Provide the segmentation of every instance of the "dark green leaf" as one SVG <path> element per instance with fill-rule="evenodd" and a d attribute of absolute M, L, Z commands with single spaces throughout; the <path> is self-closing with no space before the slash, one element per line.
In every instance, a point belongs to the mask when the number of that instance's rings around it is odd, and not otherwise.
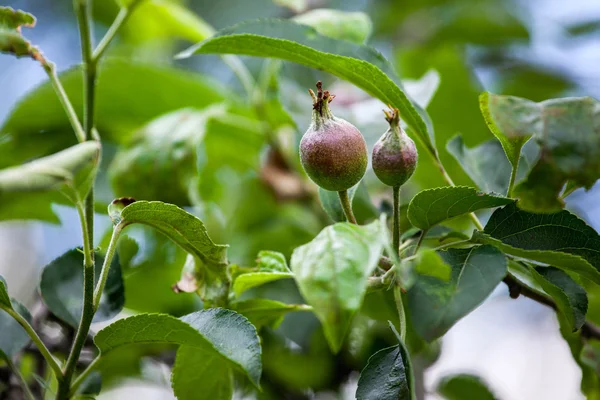
<path fill-rule="evenodd" d="M 321 322 L 330 347 L 336 352 L 340 349 L 354 314 L 360 309 L 367 288 L 367 279 L 376 267 L 384 247 L 385 236 L 381 222 L 377 221 L 365 226 L 359 226 L 346 223 L 340 223 L 324 228 L 313 241 L 294 250 L 291 260 L 291 267 L 299 287 L 300 291 Z"/>
<path fill-rule="evenodd" d="M 399 344 L 395 346 L 380 350 L 369 358 L 368 363 L 362 371 L 359 379 L 356 395 L 356 400 L 412 400 L 416 399 L 414 389 L 414 380 L 410 358 L 406 349 L 394 327 L 390 321 L 390 327 L 394 332 L 398 339 Z"/>
<path fill-rule="evenodd" d="M 549 267 L 540 267 L 536 268 L 530 267 L 531 274 L 544 291 L 554 300 L 558 308 L 565 316 L 573 331 L 580 329 L 584 325 L 588 306 L 588 298 L 585 290 L 568 275 L 564 272 L 558 269 Z"/>
<path fill-rule="evenodd" d="M 443 396 L 446 400 L 463 400 L 467 399 L 480 400 L 495 400 L 496 398 L 490 391 L 482 380 L 476 376 L 465 374 L 461 374 L 459 375 L 447 376 L 438 383 L 437 392 Z"/>
<path fill-rule="evenodd" d="M 291 304 L 286 304 L 278 301 L 260 298 L 258 298 L 231 303 L 231 308 L 237 312 L 243 315 L 258 329 L 262 328 L 264 326 L 268 326 L 276 329 L 282 321 L 284 317 L 288 312 L 299 311 L 307 311 L 311 309 L 305 305 Z"/>
<path fill-rule="evenodd" d="M 48 309 L 56 316 L 73 327 L 77 329 L 81 317 L 83 300 L 83 255 L 79 249 L 72 249 L 54 260 L 45 267 L 42 273 L 40 285 L 41 296 Z M 105 288 L 97 311 L 94 317 L 95 322 L 105 321 L 114 317 L 121 311 L 125 302 L 123 281 L 118 256 L 112 260 Z M 95 283 L 98 281 L 104 260 L 103 256 L 96 254 L 95 259 Z"/>
<path fill-rule="evenodd" d="M 350 12 L 332 9 L 314 9 L 293 18 L 295 22 L 312 27 L 320 34 L 334 39 L 345 40 L 358 44 L 362 44 L 366 42 L 370 36 L 372 31 L 372 23 L 368 15 L 362 12 Z"/>
<path fill-rule="evenodd" d="M 507 271 L 507 264 L 505 256 L 494 247 L 485 245 L 464 249 L 452 249 L 439 252 L 440 256 L 452 269 L 451 280 L 446 282 L 429 276 L 419 276 L 413 287 L 408 290 L 408 305 L 416 331 L 425 339 L 429 341 L 441 336 L 460 319 L 477 307 L 489 295 L 505 276 Z"/>
<path fill-rule="evenodd" d="M 378 351 L 370 357 L 366 366 L 361 373 L 356 394 L 356 400 L 410 400 L 410 392 L 406 375 L 404 363 L 398 345 Z"/>
<path fill-rule="evenodd" d="M 132 132 L 152 119 L 167 112 L 186 107 L 202 109 L 211 104 L 236 97 L 225 89 L 216 85 L 214 80 L 210 80 L 200 75 L 162 66 L 138 64 L 120 60 L 105 60 L 99 66 L 95 105 L 97 128 L 103 139 L 123 143 L 127 142 Z M 72 144 L 75 139 L 68 119 L 50 83 L 46 82 L 36 88 L 22 99 L 13 109 L 0 130 L 0 167 L 14 165 L 58 151 Z M 75 109 L 79 113 L 83 110 L 82 81 L 82 71 L 79 65 L 59 75 L 60 79 Z"/>
<path fill-rule="evenodd" d="M 448 219 L 472 212 L 477 210 L 496 207 L 508 204 L 515 200 L 490 194 L 479 192 L 476 189 L 467 187 L 444 187 L 426 190 L 420 192 L 414 196 L 409 205 L 408 212 L 408 218 L 414 226 L 423 230 L 427 230 L 435 225 Z"/>
<path fill-rule="evenodd" d="M 31 45 L 21 34 L 21 26 L 33 27 L 37 21 L 34 16 L 21 10 L 14 10 L 13 8 L 1 6 L 0 9 L 0 53 L 5 53 L 12 54 L 18 57 L 25 56 L 31 56 L 34 49 Z"/>
<path fill-rule="evenodd" d="M 178 55 L 181 59 L 195 54 L 218 53 L 230 53 L 264 57 L 277 58 L 298 63 L 331 73 L 354 84 L 385 103 L 399 109 L 403 118 L 423 142 L 430 146 L 433 141 L 433 133 L 425 123 L 426 113 L 412 102 L 401 89 L 399 81 L 390 64 L 379 52 L 372 48 L 326 37 L 319 34 L 312 28 L 289 21 L 272 19 L 274 20 L 261 20 L 243 23 L 221 31 L 211 38 L 194 46 Z"/>
<path fill-rule="evenodd" d="M 483 232 L 490 237 L 499 241 L 508 246 L 502 248 L 505 252 L 575 272 L 595 281 L 600 284 L 599 278 L 600 260 L 600 235 L 583 221 L 573 214 L 565 210 L 552 214 L 535 214 L 519 209 L 514 203 L 493 212 Z M 476 236 L 486 241 L 485 236 L 476 233 Z"/>
<path fill-rule="evenodd" d="M 178 349 L 172 373 L 172 386 L 175 394 L 179 400 L 193 400 L 198 399 L 199 393 L 203 398 L 218 400 L 230 400 L 233 395 L 234 384 L 232 371 L 228 364 L 216 353 L 196 347 L 186 345 L 182 345 Z"/>
<path fill-rule="evenodd" d="M 196 348 L 222 358 L 226 362 L 244 372 L 258 387 L 261 373 L 261 347 L 255 328 L 242 316 L 232 311 L 216 308 L 200 311 L 185 316 L 180 319 L 164 314 L 142 314 L 117 321 L 98 332 L 94 339 L 95 343 L 100 350 L 104 354 L 125 345 L 137 343 L 165 343 L 176 344 Z"/>
<path fill-rule="evenodd" d="M 600 20 L 591 20 L 588 21 L 571 25 L 566 28 L 569 34 L 573 36 L 589 35 L 600 32 Z"/>
<path fill-rule="evenodd" d="M 150 226 L 167 236 L 189 253 L 201 261 L 205 266 L 220 269 L 227 264 L 226 252 L 228 245 L 216 245 L 210 238 L 202 221 L 193 215 L 174 205 L 160 202 L 137 201 L 123 208 L 121 215 L 121 223 L 128 225 L 138 223 Z"/>
<path fill-rule="evenodd" d="M 519 206 L 530 211 L 554 212 L 564 207 L 564 202 L 560 197 L 560 193 L 568 180 L 578 187 L 590 188 L 600 176 L 600 103 L 590 97 L 555 99 L 537 103 L 521 98 L 484 93 L 481 98 L 482 111 L 489 127 L 501 142 L 512 164 L 515 165 L 519 157 L 521 146 L 532 137 L 540 148 L 540 154 L 525 179 L 517 183 L 513 193 L 520 198 Z"/>
<path fill-rule="evenodd" d="M 551 265 L 566 271 L 576 273 L 587 278 L 600 285 L 600 274 L 596 268 L 583 258 L 577 255 L 548 250 L 532 250 L 514 247 L 481 232 L 475 231 L 472 238 L 473 242 L 492 245 L 507 254 L 545 264 Z"/>

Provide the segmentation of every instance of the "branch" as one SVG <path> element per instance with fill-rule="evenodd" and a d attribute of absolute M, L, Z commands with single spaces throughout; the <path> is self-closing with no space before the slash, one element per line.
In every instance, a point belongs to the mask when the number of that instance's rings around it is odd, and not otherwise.
<path fill-rule="evenodd" d="M 507 275 L 502 281 L 508 286 L 510 295 L 511 297 L 516 299 L 520 295 L 524 296 L 549 307 L 558 312 L 558 308 L 555 302 L 551 299 L 523 285 L 510 275 Z M 588 339 L 591 338 L 600 340 L 600 327 L 597 326 L 586 320 L 580 331 L 582 338 Z"/>

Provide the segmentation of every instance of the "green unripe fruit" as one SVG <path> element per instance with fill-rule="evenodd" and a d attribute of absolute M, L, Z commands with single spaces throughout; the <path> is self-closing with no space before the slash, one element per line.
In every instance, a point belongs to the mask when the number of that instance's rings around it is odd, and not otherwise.
<path fill-rule="evenodd" d="M 300 145 L 300 155 L 302 164 L 307 174 L 318 186 L 331 191 L 344 191 L 356 185 L 363 177 L 367 168 L 368 158 L 366 143 L 360 131 L 350 123 L 340 118 L 336 118 L 331 112 L 328 105 L 335 96 L 331 95 L 328 91 L 323 92 L 321 88 L 321 82 L 317 82 L 318 93 L 317 95 L 310 91 L 313 98 L 313 111 L 311 124 L 302 138 Z"/>
<path fill-rule="evenodd" d="M 380 181 L 389 186 L 398 187 L 402 185 L 411 177 L 415 170 L 417 165 L 418 155 L 414 141 L 406 135 L 399 123 L 399 114 L 397 108 L 390 111 L 385 111 L 386 118 L 390 125 L 389 129 L 385 132 L 375 145 L 372 154 L 372 164 L 374 172 Z"/>

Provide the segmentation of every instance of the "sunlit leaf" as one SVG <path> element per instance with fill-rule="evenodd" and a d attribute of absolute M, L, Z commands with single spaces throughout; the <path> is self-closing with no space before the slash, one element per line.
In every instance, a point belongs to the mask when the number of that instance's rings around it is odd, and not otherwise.
<path fill-rule="evenodd" d="M 327 227 L 312 241 L 296 249 L 291 257 L 291 268 L 302 294 L 321 322 L 330 347 L 336 352 L 340 349 L 354 314 L 360 309 L 367 288 L 367 279 L 376 267 L 383 250 L 385 238 L 381 222 L 377 221 L 365 226 L 359 226 L 347 223 L 340 223 Z"/>
<path fill-rule="evenodd" d="M 300 24 L 307 25 L 315 29 L 320 34 L 335 39 L 345 40 L 359 44 L 365 43 L 371 35 L 372 29 L 372 23 L 368 15 L 362 12 L 350 12 L 339 10 L 322 8 L 324 9 L 314 9 L 293 18 L 294 21 Z"/>

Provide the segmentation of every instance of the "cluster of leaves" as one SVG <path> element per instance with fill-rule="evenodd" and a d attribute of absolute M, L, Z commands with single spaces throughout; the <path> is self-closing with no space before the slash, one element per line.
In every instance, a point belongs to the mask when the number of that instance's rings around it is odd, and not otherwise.
<path fill-rule="evenodd" d="M 363 181 L 350 191 L 360 225 L 347 223 L 334 193 L 319 191 L 318 199 L 334 224 L 305 205 L 318 198 L 298 168 L 297 151 L 285 135 L 302 127 L 279 94 L 280 61 L 266 60 L 260 80 L 246 99 L 204 77 L 117 60 L 107 60 L 99 67 L 96 91 L 96 126 L 103 140 L 73 144 L 70 121 L 48 83 L 36 88 L 16 106 L 0 131 L 0 219 L 37 219 L 58 223 L 52 203 L 79 205 L 96 184 L 97 207 L 107 208 L 114 227 L 106 256 L 95 255 L 95 287 L 101 291 L 93 321 L 108 321 L 126 307 L 143 313 L 113 322 L 94 335 L 97 358 L 90 368 L 98 368 L 105 379 L 110 375 L 110 359 L 125 346 L 140 344 L 178 345 L 171 384 L 178 399 L 195 399 L 200 388 L 207 399 L 231 399 L 236 388 L 277 397 L 277 384 L 261 379 L 263 372 L 294 391 L 325 388 L 329 383 L 327 374 L 302 370 L 306 358 L 326 368 L 336 362 L 335 354 L 345 350 L 360 363 L 361 352 L 353 349 L 371 345 L 355 338 L 384 326 L 389 346 L 372 353 L 361 372 L 356 395 L 358 399 L 415 399 L 417 390 L 411 358 L 434 352 L 436 342 L 458 321 L 482 303 L 502 280 L 557 309 L 563 334 L 583 371 L 582 390 L 590 396 L 600 394 L 594 348 L 585 314 L 595 305 L 586 292 L 600 283 L 600 235 L 564 207 L 564 197 L 579 187 L 589 188 L 600 176 L 597 152 L 600 133 L 600 102 L 590 98 L 555 99 L 537 103 L 521 98 L 484 93 L 480 98 L 482 118 L 496 138 L 469 149 L 460 135 L 447 142 L 447 149 L 476 186 L 445 186 L 419 191 L 402 210 L 404 234 L 400 249 L 393 249 L 385 217 L 372 203 Z M 322 10 L 312 17 L 250 21 L 214 33 L 203 21 L 183 17 L 192 13 L 168 2 L 154 0 L 135 12 L 166 9 L 175 21 L 189 21 L 172 35 L 203 41 L 178 55 L 179 59 L 201 54 L 247 55 L 288 61 L 326 72 L 347 81 L 385 103 L 399 109 L 409 133 L 444 172 L 426 104 L 416 101 L 379 51 L 364 44 L 372 27 L 366 16 Z M 42 298 L 52 315 L 76 329 L 83 312 L 84 254 L 74 248 L 44 267 L 39 286 Z M 0 355 L 10 362 L 31 340 L 40 345 L 29 324 L 29 311 L 8 296 L 7 285 L 0 280 Z M 170 289 L 174 272 L 181 277 L 174 290 L 198 295 L 204 310 L 158 309 L 128 301 L 128 292 L 146 291 L 145 300 Z M 295 341 L 313 349 L 323 342 L 316 354 L 292 351 L 274 333 L 288 313 L 315 315 L 323 330 L 305 328 L 296 333 Z M 447 399 L 495 397 L 478 378 L 464 375 L 445 378 L 436 390 Z M 21 55 L 16 47 L 5 46 L 32 17 L 3 7 L 0 16 L 0 51 Z M 76 110 L 81 110 L 82 68 L 77 66 L 59 77 Z M 138 242 L 121 234 L 144 226 L 143 235 L 162 234 L 146 256 Z M 169 257 L 162 254 L 163 236 L 179 247 L 169 276 Z M 273 299 L 267 290 L 275 285 L 288 285 L 293 296 Z M 109 160 L 108 174 L 99 167 L 101 148 Z M 475 213 L 494 209 L 483 227 Z M 137 97 L 156 98 L 152 105 L 135 106 Z M 50 388 L 62 372 L 54 370 L 55 376 L 42 377 Z M 391 287 L 399 284 L 404 292 L 394 300 Z M 268 145 L 270 154 L 261 166 L 260 153 Z M 74 392 L 89 394 L 88 385 L 74 386 Z M 216 243 L 233 236 L 230 247 Z M 165 269 L 153 274 L 153 263 Z M 256 265 L 246 265 L 256 253 Z M 474 220 L 475 230 L 464 221 Z"/>

